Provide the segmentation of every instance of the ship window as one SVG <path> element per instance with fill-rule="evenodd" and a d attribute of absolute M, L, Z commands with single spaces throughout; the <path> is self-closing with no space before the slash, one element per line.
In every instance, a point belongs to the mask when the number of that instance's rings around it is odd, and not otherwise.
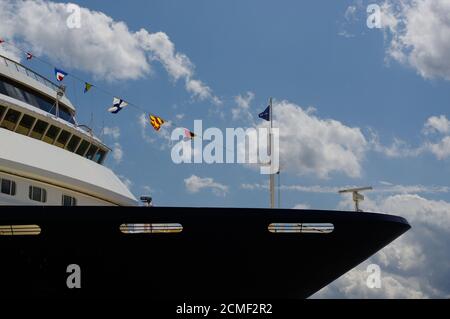
<path fill-rule="evenodd" d="M 41 228 L 37 225 L 0 225 L 0 236 L 10 236 L 31 235 L 39 235 L 41 232 Z"/>
<path fill-rule="evenodd" d="M 90 144 L 88 141 L 84 140 L 83 140 L 78 148 L 76 152 L 76 154 L 83 156 L 86 152 Z"/>
<path fill-rule="evenodd" d="M 69 152 L 74 152 L 78 145 L 81 139 L 80 137 L 73 135 L 67 146 L 67 150 L 71 151 Z"/>
<path fill-rule="evenodd" d="M 54 143 L 57 136 L 60 130 L 61 129 L 57 127 L 52 125 L 48 130 L 43 140 L 44 141 L 50 144 L 52 144 Z"/>
<path fill-rule="evenodd" d="M 1 105 L 0 106 L 0 122 L 6 109 L 7 108 Z"/>
<path fill-rule="evenodd" d="M 1 179 L 1 193 L 13 196 L 15 196 L 16 192 L 16 183 L 13 181 L 5 179 Z"/>
<path fill-rule="evenodd" d="M 29 197 L 31 200 L 45 203 L 47 200 L 47 196 L 46 191 L 45 189 L 33 186 L 29 186 Z"/>
<path fill-rule="evenodd" d="M 30 136 L 36 139 L 41 140 L 49 124 L 41 120 L 38 120 L 33 129 Z"/>
<path fill-rule="evenodd" d="M 94 156 L 98 149 L 98 147 L 94 145 L 91 145 L 91 146 L 86 154 L 86 158 L 90 159 L 91 160 L 92 160 Z"/>
<path fill-rule="evenodd" d="M 55 144 L 55 145 L 59 147 L 64 148 L 68 141 L 71 134 L 68 132 L 64 130 L 60 133 L 60 134 Z"/>
<path fill-rule="evenodd" d="M 17 133 L 25 135 L 28 135 L 35 121 L 35 118 L 26 114 L 24 114 L 16 130 Z"/>
<path fill-rule="evenodd" d="M 124 224 L 120 225 L 120 231 L 125 234 L 143 234 L 166 233 L 178 233 L 182 232 L 183 228 L 182 224 L 176 223 L 162 223 L 146 224 L 142 223 L 142 224 L 135 223 L 133 224 Z"/>
<path fill-rule="evenodd" d="M 77 206 L 77 202 L 76 198 L 66 195 L 62 195 L 62 206 Z"/>
<path fill-rule="evenodd" d="M 99 164 L 103 164 L 101 163 L 103 162 L 106 155 L 106 151 L 102 149 L 100 149 L 95 155 L 93 159 L 93 160 Z"/>
<path fill-rule="evenodd" d="M 29 104 L 54 115 L 56 114 L 55 100 L 51 98 L 37 92 L 25 86 L 15 82 L 3 77 L 0 77 L 0 93 L 11 97 Z M 68 107 L 60 103 L 59 106 L 59 117 L 75 125 L 75 121 L 71 112 Z M 45 85 L 55 89 L 51 83 L 50 85 L 44 80 L 40 81 Z"/>
<path fill-rule="evenodd" d="M 273 223 L 268 226 L 269 231 L 273 233 L 319 233 L 324 234 L 333 232 L 334 228 L 334 225 L 330 223 Z"/>
<path fill-rule="evenodd" d="M 11 109 L 9 109 L 2 123 L 1 122 L 1 127 L 5 128 L 9 130 L 14 130 L 18 120 L 19 120 L 21 113 L 15 110 Z"/>

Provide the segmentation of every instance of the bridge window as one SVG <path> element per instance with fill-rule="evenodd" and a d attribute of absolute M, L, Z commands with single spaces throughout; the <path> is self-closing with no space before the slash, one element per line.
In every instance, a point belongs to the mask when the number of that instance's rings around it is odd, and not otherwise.
<path fill-rule="evenodd" d="M 9 109 L 2 123 L 1 122 L 1 127 L 13 131 L 20 117 L 21 113 L 13 109 Z"/>
<path fill-rule="evenodd" d="M 3 77 L 0 77 L 0 94 L 3 94 L 31 105 L 54 115 L 56 114 L 55 100 L 27 87 L 19 83 L 15 82 Z M 65 120 L 70 123 L 75 124 L 74 118 L 71 112 L 68 107 L 60 103 L 59 106 L 59 117 Z M 48 86 L 46 82 L 42 82 L 43 84 Z"/>
<path fill-rule="evenodd" d="M 24 114 L 16 130 L 17 133 L 24 135 L 28 135 L 36 119 L 33 117 L 26 114 Z"/>
<path fill-rule="evenodd" d="M 49 124 L 41 120 L 38 120 L 33 129 L 30 136 L 36 139 L 41 140 Z"/>
<path fill-rule="evenodd" d="M 77 202 L 76 198 L 66 195 L 62 195 L 62 206 L 77 206 Z"/>
<path fill-rule="evenodd" d="M 95 155 L 93 159 L 96 162 L 100 164 L 102 164 L 102 163 L 104 160 L 106 156 L 106 151 L 102 149 L 100 149 Z"/>
<path fill-rule="evenodd" d="M 34 186 L 29 186 L 29 198 L 34 201 L 41 202 L 45 203 L 47 200 L 47 193 L 45 189 Z"/>
<path fill-rule="evenodd" d="M 6 107 L 2 106 L 1 104 L 0 107 L 0 122 L 3 116 L 5 111 L 6 111 Z"/>
<path fill-rule="evenodd" d="M 56 138 L 58 134 L 61 129 L 57 127 L 52 125 L 48 130 L 43 140 L 44 141 L 50 144 L 52 144 L 54 143 Z"/>
<path fill-rule="evenodd" d="M 91 145 L 91 146 L 88 151 L 86 155 L 86 158 L 90 159 L 91 160 L 92 160 L 94 156 L 98 149 L 98 147 L 94 145 Z"/>
<path fill-rule="evenodd" d="M 1 193 L 6 194 L 11 196 L 15 196 L 16 192 L 16 183 L 13 181 L 5 179 L 1 179 Z"/>
<path fill-rule="evenodd" d="M 67 146 L 67 150 L 71 151 L 69 152 L 74 152 L 78 145 L 81 139 L 80 137 L 73 135 L 69 142 Z"/>
<path fill-rule="evenodd" d="M 68 132 L 64 130 L 63 130 L 60 134 L 55 144 L 55 145 L 59 147 L 64 148 L 68 141 L 71 134 Z"/>
<path fill-rule="evenodd" d="M 88 141 L 84 140 L 83 140 L 78 148 L 76 152 L 76 154 L 83 156 L 86 152 L 90 144 Z"/>

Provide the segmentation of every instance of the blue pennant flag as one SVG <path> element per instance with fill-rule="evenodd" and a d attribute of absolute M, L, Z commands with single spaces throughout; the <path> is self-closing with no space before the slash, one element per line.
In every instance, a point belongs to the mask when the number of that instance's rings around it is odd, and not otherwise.
<path fill-rule="evenodd" d="M 259 118 L 266 120 L 266 121 L 270 121 L 270 106 L 268 106 L 263 112 L 259 114 Z"/>

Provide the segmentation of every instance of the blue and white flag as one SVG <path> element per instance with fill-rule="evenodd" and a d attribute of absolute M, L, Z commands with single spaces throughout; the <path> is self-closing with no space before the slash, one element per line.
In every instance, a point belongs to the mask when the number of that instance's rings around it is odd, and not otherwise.
<path fill-rule="evenodd" d="M 127 103 L 121 99 L 114 97 L 113 104 L 113 106 L 112 107 L 108 109 L 108 111 L 114 114 L 116 114 L 122 110 L 122 108 L 128 105 L 128 103 Z"/>
<path fill-rule="evenodd" d="M 64 80 L 64 77 L 68 75 L 67 73 L 59 69 L 55 68 L 55 73 L 56 79 L 60 82 Z"/>

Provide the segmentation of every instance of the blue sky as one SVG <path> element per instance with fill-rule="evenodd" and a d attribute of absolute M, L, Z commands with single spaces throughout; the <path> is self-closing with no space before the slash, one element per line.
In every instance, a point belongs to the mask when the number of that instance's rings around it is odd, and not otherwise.
<path fill-rule="evenodd" d="M 428 229 L 421 217 L 422 211 L 435 218 L 440 240 L 448 237 L 448 229 L 438 228 L 449 224 L 450 191 L 448 182 L 450 174 L 450 131 L 449 110 L 450 50 L 442 39 L 448 38 L 450 27 L 439 12 L 450 12 L 448 1 L 410 0 L 402 10 L 391 1 L 377 2 L 383 10 L 381 29 L 369 29 L 366 24 L 368 1 L 236 1 L 177 1 L 171 0 L 153 1 L 72 1 L 84 8 L 80 29 L 70 30 L 64 24 L 68 14 L 64 3 L 38 1 L 28 9 L 7 0 L 0 0 L 0 6 L 19 12 L 25 24 L 0 22 L 0 33 L 64 69 L 183 127 L 192 128 L 194 119 L 202 119 L 204 127 L 249 127 L 262 124 L 257 116 L 266 106 L 271 95 L 275 100 L 276 123 L 287 136 L 283 149 L 286 170 L 282 171 L 282 208 L 292 208 L 297 205 L 320 209 L 351 209 L 351 202 L 335 193 L 337 188 L 349 185 L 374 185 L 376 191 L 369 194 L 365 208 L 403 215 L 416 223 L 421 232 L 399 244 L 406 251 L 423 254 L 428 244 L 417 241 Z M 158 206 L 205 206 L 264 207 L 268 205 L 267 178 L 256 170 L 236 164 L 173 164 L 167 140 L 149 126 L 142 128 L 140 122 L 141 111 L 131 107 L 114 116 L 106 112 L 113 98 L 95 89 L 84 95 L 81 84 L 70 78 L 65 79 L 71 101 L 77 105 L 79 123 L 92 125 L 99 134 L 104 126 L 119 135 L 103 134 L 104 142 L 121 150 L 116 158 L 111 154 L 106 165 L 130 183 L 130 188 L 136 196 L 150 193 Z M 400 265 L 388 275 L 400 284 L 391 286 L 391 295 L 357 291 L 367 297 L 404 296 L 393 287 L 403 286 L 406 297 L 441 297 L 450 294 L 450 287 L 441 287 L 436 278 L 423 279 L 420 275 L 429 264 L 415 265 L 417 273 L 404 277 Z M 185 80 L 200 80 L 208 96 L 203 98 L 186 88 Z M 174 51 L 167 57 L 152 37 L 158 32 L 166 37 L 164 43 L 173 45 Z M 344 296 L 345 278 L 325 292 L 323 296 Z M 53 33 L 32 32 L 46 13 Z M 50 77 L 53 71 L 36 60 L 24 63 Z M 189 69 L 187 77 L 170 68 L 170 62 Z M 440 274 L 447 275 L 449 256 L 445 254 Z M 430 27 L 415 28 L 423 15 Z M 126 30 L 114 28 L 119 20 L 128 25 Z M 143 56 L 143 68 L 133 65 Z M 138 37 L 137 31 L 145 29 L 148 34 Z M 409 284 L 411 277 L 418 281 L 416 287 Z M 410 207 L 424 208 L 413 214 Z M 235 118 L 232 110 L 237 110 L 242 116 Z M 356 142 L 346 144 L 348 136 Z M 317 146 L 318 151 L 311 150 L 310 144 Z M 176 52 L 185 57 L 176 60 Z M 313 164 L 305 164 L 306 159 L 312 159 Z M 341 153 L 331 152 L 337 146 Z M 10 56 L 19 54 L 10 49 Z M 95 12 L 103 12 L 102 19 Z M 148 48 L 141 43 L 148 40 Z M 103 26 L 107 33 L 98 31 Z M 246 104 L 241 101 L 250 96 Z"/>

